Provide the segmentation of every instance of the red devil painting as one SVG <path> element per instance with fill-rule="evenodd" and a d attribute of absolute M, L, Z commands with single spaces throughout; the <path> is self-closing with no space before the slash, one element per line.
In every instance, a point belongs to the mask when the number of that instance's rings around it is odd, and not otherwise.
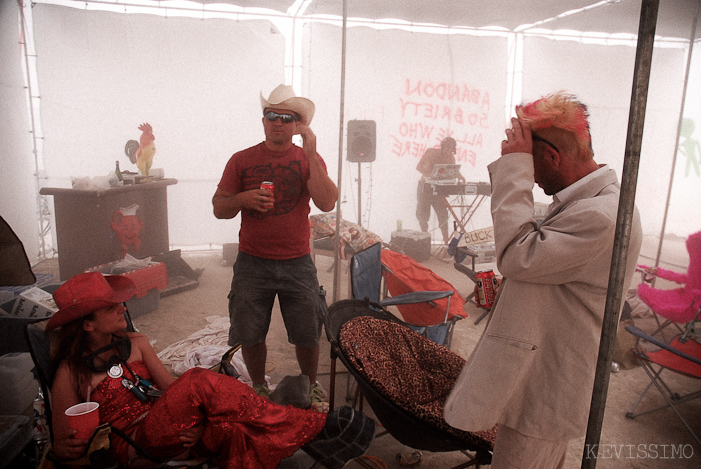
<path fill-rule="evenodd" d="M 123 207 L 115 211 L 110 224 L 112 229 L 117 235 L 120 241 L 123 259 L 126 255 L 131 247 L 134 251 L 138 251 L 142 240 L 139 237 L 141 229 L 143 226 L 143 220 L 137 217 L 136 212 L 139 206 L 135 204 L 128 207 Z"/>

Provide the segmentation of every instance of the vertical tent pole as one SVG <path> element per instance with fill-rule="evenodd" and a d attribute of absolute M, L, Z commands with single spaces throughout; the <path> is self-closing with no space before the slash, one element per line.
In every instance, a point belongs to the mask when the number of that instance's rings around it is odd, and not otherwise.
<path fill-rule="evenodd" d="M 343 0 L 342 46 L 341 80 L 340 89 L 340 105 L 339 128 L 339 144 L 338 165 L 337 180 L 339 195 L 339 199 L 336 206 L 336 227 L 334 243 L 334 286 L 333 290 L 332 301 L 335 302 L 339 300 L 340 278 L 340 229 L 342 218 L 341 208 L 342 172 L 343 163 L 344 121 L 345 80 L 346 50 L 347 0 Z"/>
<path fill-rule="evenodd" d="M 627 137 L 615 236 L 601 338 L 589 417 L 581 468 L 595 468 L 596 464 L 607 395 L 613 351 L 616 335 L 633 218 L 635 195 L 646 106 L 659 0 L 643 0 L 641 8 L 637 48 Z"/>

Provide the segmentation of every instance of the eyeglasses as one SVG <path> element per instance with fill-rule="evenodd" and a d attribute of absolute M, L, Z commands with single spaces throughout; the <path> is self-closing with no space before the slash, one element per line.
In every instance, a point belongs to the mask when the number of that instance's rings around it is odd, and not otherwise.
<path fill-rule="evenodd" d="M 542 142 L 551 147 L 557 152 L 560 153 L 560 150 L 554 144 L 547 140 L 535 134 L 532 134 L 532 140 L 534 141 L 538 141 Z"/>
<path fill-rule="evenodd" d="M 298 119 L 295 115 L 286 113 L 277 113 L 273 111 L 267 111 L 263 116 L 269 121 L 274 122 L 279 118 L 282 123 L 286 124 L 298 121 Z"/>

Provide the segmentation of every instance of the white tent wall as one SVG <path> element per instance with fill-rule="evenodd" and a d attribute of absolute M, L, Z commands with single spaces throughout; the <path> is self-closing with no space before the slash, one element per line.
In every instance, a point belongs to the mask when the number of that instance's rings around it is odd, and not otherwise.
<path fill-rule="evenodd" d="M 48 177 L 44 184 L 53 187 L 70 187 L 72 177 L 109 175 L 118 160 L 122 170 L 137 171 L 124 152 L 125 143 L 130 139 L 139 140 L 141 123 L 148 122 L 154 129 L 156 152 L 153 166 L 164 168 L 166 176 L 178 179 L 178 185 L 168 187 L 170 241 L 178 245 L 221 244 L 235 240 L 239 221 L 222 221 L 214 219 L 210 201 L 225 165 L 232 153 L 263 140 L 259 91 L 272 89 L 284 80 L 284 38 L 266 21 L 235 21 L 224 19 L 167 18 L 151 15 L 129 15 L 98 11 L 85 11 L 48 5 L 36 5 L 33 12 L 38 60 L 37 70 L 42 87 L 42 121 L 44 132 L 44 160 Z"/>
<path fill-rule="evenodd" d="M 615 169 L 620 179 L 622 174 L 636 50 L 630 46 L 607 46 L 567 41 L 556 41 L 540 37 L 532 37 L 525 40 L 523 94 L 525 100 L 529 101 L 556 90 L 565 89 L 573 93 L 588 106 L 591 117 L 591 131 L 595 158 L 599 164 L 607 164 Z M 686 50 L 681 48 L 656 47 L 653 54 L 636 200 L 645 234 L 658 234 L 661 228 L 679 115 L 682 100 L 681 96 L 686 64 Z M 668 228 L 679 235 L 685 236 L 701 228 L 701 223 L 687 225 L 675 223 Z M 546 201 L 541 190 L 536 190 L 537 198 Z"/>
<path fill-rule="evenodd" d="M 679 148 L 675 165 L 666 221 L 665 232 L 675 234 L 684 237 L 701 229 L 701 215 L 697 205 L 701 197 L 701 121 L 701 43 L 697 40 L 695 45 L 688 78 L 688 85 L 684 109 L 684 119 L 692 125 L 686 128 L 682 126 L 678 147 L 673 143 L 677 140 L 672 139 L 664 144 L 662 157 L 670 160 L 675 149 Z M 652 176 L 653 181 L 657 179 L 669 182 L 670 176 L 667 172 L 657 176 Z M 653 167 L 655 155 L 651 155 L 649 164 Z"/>
<path fill-rule="evenodd" d="M 358 178 L 361 186 L 360 205 L 362 225 L 388 241 L 399 219 L 404 229 L 420 229 L 415 217 L 417 184 L 419 177 L 416 166 L 426 147 L 437 147 L 444 136 L 453 136 L 458 144 L 456 159 L 462 166 L 462 173 L 468 181 L 489 181 L 485 165 L 493 159 L 493 149 L 498 148 L 503 134 L 507 44 L 505 37 L 479 37 L 464 35 L 434 35 L 395 30 L 381 30 L 355 26 L 347 31 L 345 108 L 344 123 L 346 132 L 349 120 L 374 120 L 377 126 L 376 159 L 371 163 L 347 162 L 347 147 L 342 152 L 344 163 L 342 210 L 344 219 L 358 222 Z M 311 90 L 339 89 L 341 54 L 339 46 L 341 32 L 338 27 L 316 23 L 308 30 L 310 50 L 305 66 Z M 319 134 L 332 143 L 337 142 L 339 106 L 337 100 L 319 101 L 320 113 L 329 118 L 315 124 Z M 490 226 L 488 203 L 477 212 L 483 219 L 475 227 Z M 327 160 L 339 153 L 337 149 L 324 155 Z"/>
<path fill-rule="evenodd" d="M 263 140 L 259 98 L 290 76 L 290 39 L 277 26 L 284 20 L 169 17 L 84 10 L 37 3 L 32 9 L 41 97 L 41 122 L 44 134 L 43 155 L 47 178 L 41 181 L 43 186 L 70 187 L 71 177 L 108 175 L 117 159 L 123 169 L 135 170 L 122 151 L 127 140 L 139 140 L 141 122 L 149 122 L 154 128 L 156 151 L 154 166 L 164 168 L 167 177 L 177 178 L 179 183 L 168 188 L 170 243 L 177 247 L 215 245 L 237 241 L 238 221 L 223 221 L 213 218 L 210 200 L 229 155 Z M 447 131 L 456 137 L 464 176 L 470 181 L 488 181 L 486 165 L 498 156 L 510 94 L 514 33 L 484 35 L 427 33 L 418 31 L 348 27 L 344 132 L 350 119 L 369 119 L 377 122 L 377 161 L 359 165 L 345 161 L 347 151 L 343 147 L 343 218 L 357 222 L 357 179 L 362 185 L 360 209 L 364 226 L 388 240 L 399 218 L 405 228 L 417 229 L 414 213 L 418 175 L 415 168 L 424 147 L 436 145 Z M 594 147 L 598 162 L 611 164 L 621 175 L 627 129 L 636 44 L 616 45 L 602 41 L 555 40 L 526 34 L 523 38 L 523 70 L 513 95 L 529 100 L 559 89 L 569 89 L 591 108 Z M 39 257 L 34 166 L 22 77 L 23 59 L 19 52 L 16 2 L 0 2 L 3 63 L 0 103 L 8 121 L 0 131 L 6 142 L 0 199 L 0 212 L 20 235 L 33 262 Z M 685 77 L 686 51 L 682 38 L 675 44 L 655 48 L 637 197 L 646 234 L 660 234 Z M 310 22 L 304 23 L 301 56 L 301 81 L 294 86 L 317 103 L 317 112 L 312 126 L 319 137 L 318 151 L 325 159 L 332 179 L 337 176 L 341 62 L 341 23 Z M 683 237 L 701 228 L 687 201 L 699 199 L 699 177 L 693 170 L 685 177 L 686 160 L 680 156 L 671 200 L 667 231 Z M 692 139 L 701 140 L 700 53 L 694 53 L 685 113 L 698 124 Z M 443 84 L 469 88 L 469 99 L 444 103 L 434 91 Z M 472 228 L 490 225 L 487 202 L 478 210 Z M 478 119 L 460 123 L 455 116 L 457 109 Z M 417 83 L 428 84 L 434 95 L 418 94 Z M 537 200 L 547 201 L 536 187 Z M 440 112 L 447 106 L 450 120 Z M 418 129 L 433 129 L 423 135 Z"/>
<path fill-rule="evenodd" d="M 0 1 L 0 55 L 2 62 L 0 69 L 0 112 L 3 116 L 0 128 L 0 139 L 3 143 L 0 158 L 2 169 L 0 173 L 0 214 L 9 224 L 22 241 L 30 259 L 36 259 L 39 255 L 39 229 L 36 199 L 37 191 L 34 158 L 27 105 L 27 94 L 22 73 L 24 57 L 19 46 L 19 10 L 16 2 Z"/>

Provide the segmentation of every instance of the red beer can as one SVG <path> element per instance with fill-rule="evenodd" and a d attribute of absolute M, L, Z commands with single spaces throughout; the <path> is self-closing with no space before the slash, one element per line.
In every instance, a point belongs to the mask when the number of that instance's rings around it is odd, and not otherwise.
<path fill-rule="evenodd" d="M 479 306 L 486 308 L 490 308 L 493 306 L 495 298 L 495 288 L 494 281 L 495 275 L 492 269 L 477 272 L 476 277 L 477 282 L 476 283 L 478 296 Z"/>
<path fill-rule="evenodd" d="M 270 181 L 263 181 L 262 183 L 261 181 L 260 189 L 268 190 L 269 191 L 272 193 L 274 193 L 274 183 Z"/>

